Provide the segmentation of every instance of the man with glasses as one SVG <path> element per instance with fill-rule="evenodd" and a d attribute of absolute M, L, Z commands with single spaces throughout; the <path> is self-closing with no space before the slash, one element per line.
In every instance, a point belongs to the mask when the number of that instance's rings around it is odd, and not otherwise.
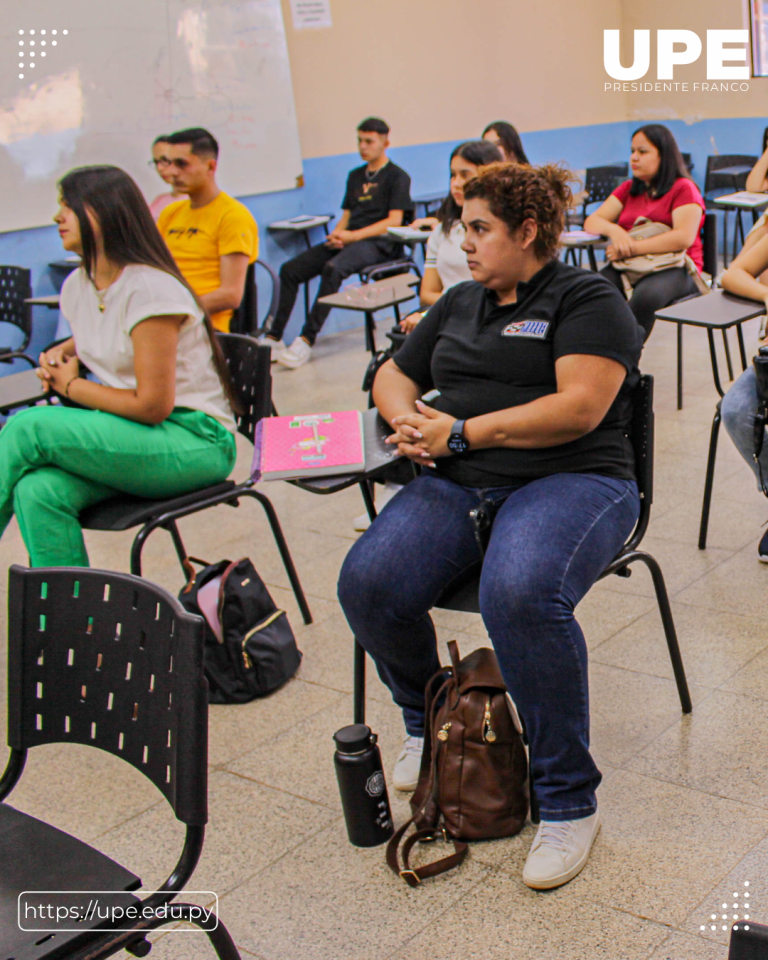
<path fill-rule="evenodd" d="M 215 179 L 219 145 L 211 133 L 202 128 L 190 128 L 169 135 L 164 142 L 164 154 L 174 190 L 187 195 L 188 199 L 168 205 L 159 215 L 158 227 L 182 273 L 209 314 L 216 329 L 227 333 L 232 313 L 242 302 L 248 265 L 256 260 L 258 253 L 258 227 L 250 211 L 241 203 L 219 189 Z"/>
<path fill-rule="evenodd" d="M 148 164 L 154 167 L 161 179 L 172 187 L 170 192 L 159 194 L 149 205 L 153 218 L 156 222 L 160 213 L 168 205 L 179 200 L 187 199 L 186 195 L 177 191 L 172 185 L 173 169 L 167 156 L 167 135 L 160 135 L 154 141 L 152 147 L 152 159 Z"/>

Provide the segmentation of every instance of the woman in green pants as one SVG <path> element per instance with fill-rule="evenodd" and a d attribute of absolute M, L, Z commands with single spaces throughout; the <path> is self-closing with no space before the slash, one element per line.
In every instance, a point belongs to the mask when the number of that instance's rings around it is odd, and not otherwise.
<path fill-rule="evenodd" d="M 159 234 L 137 185 L 123 170 L 107 165 L 72 170 L 60 182 L 60 207 L 55 219 L 65 249 L 82 255 L 83 265 L 68 277 L 61 291 L 61 310 L 72 327 L 73 337 L 41 355 L 38 374 L 50 389 L 76 402 L 79 408 L 56 405 L 34 407 L 12 416 L 0 433 L 0 533 L 15 513 L 33 566 L 89 565 L 78 517 L 83 508 L 121 492 L 151 498 L 173 497 L 226 479 L 235 461 L 235 425 L 226 368 L 207 316 L 183 278 Z M 80 360 L 100 379 L 98 383 L 80 377 Z"/>

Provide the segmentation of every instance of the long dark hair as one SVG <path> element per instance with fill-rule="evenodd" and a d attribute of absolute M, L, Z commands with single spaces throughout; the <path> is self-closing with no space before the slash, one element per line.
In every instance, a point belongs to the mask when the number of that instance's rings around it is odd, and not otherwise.
<path fill-rule="evenodd" d="M 666 194 L 679 178 L 692 179 L 683 160 L 680 150 L 672 133 L 666 126 L 659 124 L 647 124 L 635 130 L 632 135 L 632 139 L 639 133 L 643 134 L 658 151 L 660 156 L 660 165 L 657 174 L 648 184 L 633 176 L 630 196 L 637 196 L 647 192 L 654 197 L 660 197 Z"/>
<path fill-rule="evenodd" d="M 208 314 L 181 273 L 156 226 L 144 197 L 131 177 L 120 168 L 110 165 L 96 165 L 72 169 L 58 182 L 61 198 L 77 217 L 81 236 L 83 268 L 92 281 L 97 251 L 93 229 L 87 213 L 91 212 L 100 225 L 105 256 L 117 266 L 142 265 L 157 269 L 173 276 L 188 290 L 203 313 L 205 326 L 211 344 L 214 366 L 233 410 L 240 412 L 227 367 Z"/>
<path fill-rule="evenodd" d="M 455 147 L 450 156 L 449 163 L 458 155 L 468 162 L 479 167 L 503 160 L 501 152 L 497 146 L 489 141 L 483 140 L 466 141 Z M 458 205 L 449 192 L 438 211 L 437 216 L 445 236 L 449 234 L 453 226 L 461 217 L 462 207 Z"/>
<path fill-rule="evenodd" d="M 514 162 L 529 164 L 519 133 L 513 125 L 505 121 L 497 121 L 487 125 L 482 134 L 483 139 L 489 132 L 494 131 L 497 135 L 502 146 L 507 155 L 511 157 Z"/>

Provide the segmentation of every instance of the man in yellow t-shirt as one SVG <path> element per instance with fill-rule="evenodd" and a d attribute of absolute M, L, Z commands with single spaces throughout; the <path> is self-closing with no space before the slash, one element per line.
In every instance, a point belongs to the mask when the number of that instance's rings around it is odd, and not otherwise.
<path fill-rule="evenodd" d="M 258 257 L 258 229 L 255 219 L 245 205 L 220 190 L 215 181 L 219 143 L 204 128 L 191 128 L 172 134 L 166 138 L 166 151 L 175 191 L 186 194 L 189 198 L 169 205 L 161 212 L 157 222 L 158 228 L 182 273 L 208 312 L 215 328 L 227 332 L 232 315 L 243 299 L 247 269 Z"/>

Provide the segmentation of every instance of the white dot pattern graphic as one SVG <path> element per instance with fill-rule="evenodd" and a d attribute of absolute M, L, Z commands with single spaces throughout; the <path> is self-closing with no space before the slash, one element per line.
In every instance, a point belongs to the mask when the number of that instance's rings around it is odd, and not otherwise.
<path fill-rule="evenodd" d="M 41 57 L 45 57 L 48 53 L 44 50 L 40 50 L 36 51 L 31 49 L 25 54 L 25 49 L 19 50 L 19 62 L 18 66 L 19 70 L 23 71 L 25 67 L 34 68 L 36 64 L 34 60 L 36 53 Z M 23 36 L 27 34 L 31 37 L 37 34 L 41 36 L 47 35 L 48 31 L 45 29 L 36 30 L 31 28 L 27 31 L 20 29 L 18 31 L 19 36 Z M 41 47 L 45 47 L 49 41 L 43 40 L 36 41 Z M 22 39 L 17 42 L 21 48 L 24 48 L 27 42 Z M 29 47 L 33 47 L 37 44 L 33 38 L 28 41 Z M 50 29 L 50 35 L 55 36 L 60 32 L 56 29 Z M 57 46 L 57 40 L 50 40 L 50 46 Z M 68 35 L 69 30 L 61 30 L 61 35 Z M 19 79 L 24 79 L 25 74 L 23 72 L 19 73 Z M 24 59 L 25 55 L 29 57 L 29 61 L 25 63 Z"/>
<path fill-rule="evenodd" d="M 749 899 L 751 895 L 750 886 L 750 881 L 743 881 L 743 891 L 734 890 L 732 895 L 733 899 L 731 909 L 735 911 L 743 910 L 742 914 L 736 912 L 731 915 L 733 921 L 747 921 L 751 918 L 749 912 L 750 906 Z M 720 930 L 725 931 L 729 929 L 727 924 L 721 923 L 728 920 L 730 915 L 726 912 L 719 914 L 711 913 L 709 923 L 703 923 L 699 926 L 701 931 L 709 930 L 714 933 Z M 729 903 L 723 902 L 721 906 L 722 911 L 728 911 Z M 744 922 L 742 929 L 749 930 L 749 924 Z M 734 924 L 733 930 L 741 929 L 738 924 Z"/>

